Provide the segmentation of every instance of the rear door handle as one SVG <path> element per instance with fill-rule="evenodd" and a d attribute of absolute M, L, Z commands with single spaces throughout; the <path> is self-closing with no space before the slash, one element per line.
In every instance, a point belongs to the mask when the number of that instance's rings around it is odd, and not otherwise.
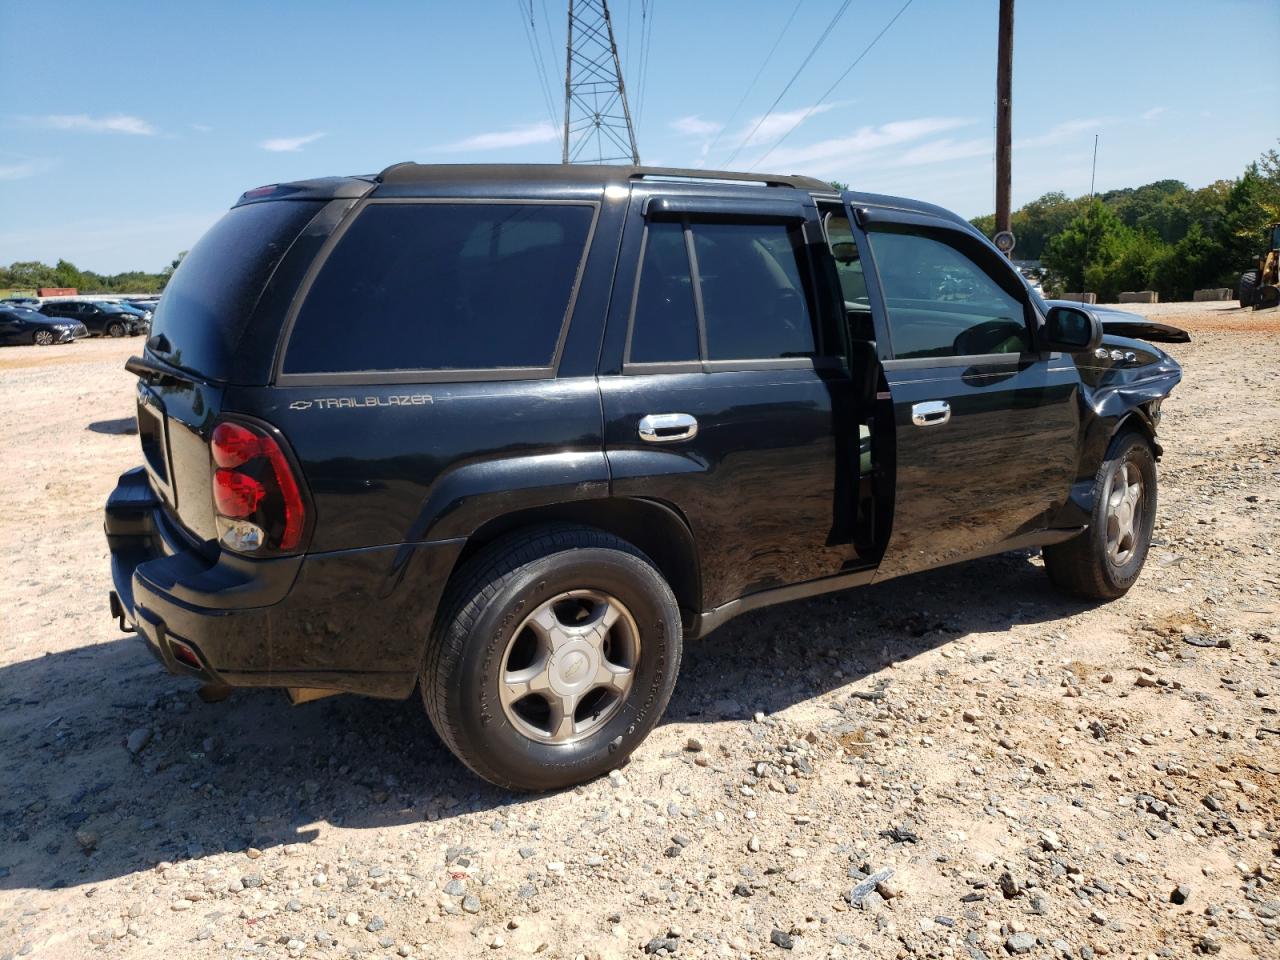
<path fill-rule="evenodd" d="M 950 421 L 951 413 L 949 402 L 942 400 L 928 401 L 913 404 L 911 410 L 913 424 L 917 426 L 932 426 L 945 424 Z"/>
<path fill-rule="evenodd" d="M 666 443 L 691 439 L 697 435 L 698 429 L 697 421 L 693 416 L 683 413 L 648 414 L 639 421 L 638 432 L 641 439 L 651 443 Z"/>

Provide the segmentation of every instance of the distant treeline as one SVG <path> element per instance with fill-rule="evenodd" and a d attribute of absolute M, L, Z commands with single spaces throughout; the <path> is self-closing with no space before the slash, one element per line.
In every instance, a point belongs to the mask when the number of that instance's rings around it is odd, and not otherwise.
<path fill-rule="evenodd" d="M 25 290 L 32 291 L 41 287 L 75 288 L 79 293 L 160 293 L 185 254 L 184 250 L 166 267 L 157 273 L 131 271 L 110 275 L 104 275 L 89 271 L 83 271 L 67 260 L 60 260 L 53 267 L 39 261 L 21 261 L 0 267 L 0 289 Z"/>
<path fill-rule="evenodd" d="M 1047 271 L 1046 290 L 1095 292 L 1104 303 L 1123 291 L 1157 290 L 1162 300 L 1188 300 L 1195 289 L 1236 286 L 1240 274 L 1254 266 L 1264 246 L 1266 225 L 1280 221 L 1280 152 L 1268 150 L 1236 180 L 1220 180 L 1194 191 L 1178 180 L 1162 180 L 1142 186 L 1071 199 L 1059 192 L 1047 194 L 1012 213 L 1011 226 L 1016 238 L 1015 259 L 1042 261 Z M 989 237 L 994 234 L 994 214 L 971 221 Z"/>

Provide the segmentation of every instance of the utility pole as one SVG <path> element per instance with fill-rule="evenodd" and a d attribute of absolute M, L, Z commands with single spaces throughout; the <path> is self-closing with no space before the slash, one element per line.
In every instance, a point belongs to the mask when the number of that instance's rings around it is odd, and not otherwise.
<path fill-rule="evenodd" d="M 999 0 L 999 23 L 996 108 L 996 202 L 995 227 L 998 234 L 1011 232 L 1011 113 L 1014 16 L 1014 0 Z M 1012 242 L 1006 249 L 998 243 L 1007 255 L 1012 249 Z"/>
<path fill-rule="evenodd" d="M 621 161 L 639 165 L 640 160 L 610 17 L 606 0 L 569 0 L 565 87 L 565 110 L 562 163 L 601 163 Z"/>

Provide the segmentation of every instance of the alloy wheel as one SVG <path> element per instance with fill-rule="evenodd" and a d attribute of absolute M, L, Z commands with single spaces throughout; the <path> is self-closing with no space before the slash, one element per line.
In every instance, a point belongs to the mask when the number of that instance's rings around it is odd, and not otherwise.
<path fill-rule="evenodd" d="M 1116 470 L 1112 477 L 1107 499 L 1106 516 L 1106 547 L 1108 558 L 1114 566 L 1121 567 L 1130 560 L 1137 546 L 1143 522 L 1144 497 L 1142 475 L 1137 465 L 1126 460 Z"/>
<path fill-rule="evenodd" d="M 500 702 L 508 720 L 521 734 L 540 743 L 569 744 L 586 738 L 606 724 L 622 705 L 634 681 L 640 650 L 639 631 L 631 614 L 618 599 L 598 590 L 573 590 L 541 603 L 520 625 L 509 643 L 501 661 Z"/>

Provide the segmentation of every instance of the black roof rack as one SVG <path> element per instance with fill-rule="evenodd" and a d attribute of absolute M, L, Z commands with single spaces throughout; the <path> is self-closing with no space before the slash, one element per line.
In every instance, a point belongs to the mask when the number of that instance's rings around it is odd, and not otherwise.
<path fill-rule="evenodd" d="M 657 179 L 755 183 L 766 186 L 829 191 L 833 189 L 829 182 L 806 176 L 763 174 L 698 169 L 599 164 L 422 164 L 404 161 L 388 167 L 377 177 L 382 183 L 399 184 L 506 179 L 532 181 L 590 184 L 622 183 L 628 180 Z"/>

